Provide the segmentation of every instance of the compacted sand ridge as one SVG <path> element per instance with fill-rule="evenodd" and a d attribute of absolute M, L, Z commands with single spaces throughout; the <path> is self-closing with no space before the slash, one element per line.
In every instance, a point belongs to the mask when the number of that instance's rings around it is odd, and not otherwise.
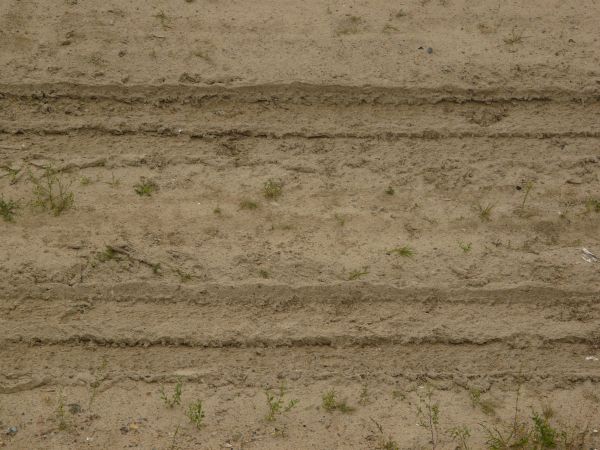
<path fill-rule="evenodd" d="M 498 449 L 521 441 L 521 449 L 585 449 L 600 447 L 600 262 L 582 248 L 600 257 L 600 4 L 595 0 L 470 1 L 460 0 L 378 1 L 186 0 L 0 0 L 0 446 L 13 449 Z"/>

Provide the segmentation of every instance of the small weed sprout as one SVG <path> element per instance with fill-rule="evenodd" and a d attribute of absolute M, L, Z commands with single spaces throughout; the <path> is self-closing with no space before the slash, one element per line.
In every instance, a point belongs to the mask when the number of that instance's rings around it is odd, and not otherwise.
<path fill-rule="evenodd" d="M 180 281 L 183 283 L 190 281 L 192 279 L 192 275 L 189 273 L 182 270 L 178 268 L 176 268 L 175 271 L 180 278 Z"/>
<path fill-rule="evenodd" d="M 95 372 L 94 377 L 94 381 L 90 385 L 90 397 L 88 405 L 88 409 L 91 409 L 93 403 L 98 393 L 98 390 L 103 381 L 107 378 L 106 369 L 108 360 L 104 357 L 100 366 Z"/>
<path fill-rule="evenodd" d="M 525 185 L 524 191 L 524 197 L 521 206 L 521 210 L 524 211 L 526 201 L 530 193 L 534 186 L 534 185 L 533 181 L 527 181 Z"/>
<path fill-rule="evenodd" d="M 361 277 L 369 274 L 368 268 L 369 267 L 365 266 L 361 269 L 353 270 L 350 273 L 348 278 L 350 281 L 359 279 Z"/>
<path fill-rule="evenodd" d="M 549 424 L 548 419 L 536 413 L 533 413 L 532 420 L 534 424 L 534 434 L 533 438 L 534 442 L 538 443 L 542 449 L 551 449 L 557 447 L 557 438 L 558 432 Z"/>
<path fill-rule="evenodd" d="M 298 401 L 297 399 L 291 399 L 286 405 L 284 398 L 286 391 L 285 385 L 282 382 L 277 393 L 270 392 L 272 391 L 268 389 L 265 390 L 267 405 L 269 410 L 265 418 L 268 421 L 274 421 L 277 415 L 286 412 L 288 412 L 292 409 L 297 405 Z"/>
<path fill-rule="evenodd" d="M 263 192 L 264 196 L 268 199 L 274 200 L 280 197 L 282 193 L 282 187 L 283 187 L 281 182 L 270 179 L 265 182 L 263 188 Z"/>
<path fill-rule="evenodd" d="M 482 222 L 489 222 L 491 219 L 491 214 L 494 207 L 494 205 L 490 204 L 488 204 L 484 206 L 482 205 L 478 205 L 478 210 L 479 218 L 480 218 Z"/>
<path fill-rule="evenodd" d="M 203 408 L 202 401 L 198 400 L 190 405 L 188 409 L 186 414 L 189 419 L 196 427 L 198 429 L 202 428 L 202 424 L 205 414 Z"/>
<path fill-rule="evenodd" d="M 468 444 L 469 439 L 471 436 L 471 431 L 467 426 L 463 425 L 461 426 L 456 426 L 447 430 L 447 432 L 451 439 L 457 444 L 456 447 L 457 450 L 469 450 L 470 448 Z"/>
<path fill-rule="evenodd" d="M 469 253 L 472 249 L 472 244 L 470 243 L 459 242 L 458 244 L 461 249 L 464 253 Z"/>
<path fill-rule="evenodd" d="M 256 202 L 249 200 L 242 200 L 240 204 L 240 209 L 245 210 L 254 210 L 258 208 L 258 204 Z"/>
<path fill-rule="evenodd" d="M 518 44 L 522 43 L 523 39 L 523 33 L 522 31 L 518 31 L 515 26 L 515 28 L 513 28 L 510 34 L 503 39 L 505 43 L 505 44 L 510 45 Z"/>
<path fill-rule="evenodd" d="M 322 396 L 322 406 L 326 411 L 331 412 L 337 410 L 343 413 L 348 413 L 353 412 L 355 408 L 348 405 L 345 399 L 340 401 L 337 399 L 337 395 L 334 390 L 330 390 Z"/>
<path fill-rule="evenodd" d="M 117 261 L 121 260 L 121 256 L 118 252 L 114 250 L 114 248 L 110 246 L 106 246 L 104 251 L 97 253 L 97 257 L 99 261 L 104 262 L 112 260 L 117 260 Z"/>
<path fill-rule="evenodd" d="M 354 15 L 346 17 L 339 22 L 335 30 L 335 35 L 338 36 L 355 34 L 359 32 L 363 26 L 365 22 L 362 18 Z"/>
<path fill-rule="evenodd" d="M 270 276 L 268 271 L 264 269 L 260 269 L 259 272 L 259 276 L 264 279 L 268 279 Z"/>
<path fill-rule="evenodd" d="M 368 386 L 365 384 L 362 389 L 359 398 L 359 404 L 363 405 L 363 406 L 368 404 L 370 400 L 369 397 L 369 393 Z"/>
<path fill-rule="evenodd" d="M 70 423 L 65 408 L 65 404 L 64 397 L 61 392 L 58 397 L 57 407 L 55 412 L 56 416 L 56 422 L 60 431 L 66 430 L 70 427 Z"/>
<path fill-rule="evenodd" d="M 9 199 L 10 200 L 5 200 L 3 196 L 0 199 L 0 216 L 7 222 L 14 222 L 14 217 L 18 208 L 18 204 L 14 201 Z"/>
<path fill-rule="evenodd" d="M 172 408 L 176 405 L 180 405 L 181 403 L 182 388 L 183 384 L 181 378 L 178 378 L 176 383 L 172 397 L 168 397 L 166 394 L 163 386 L 160 387 L 160 397 L 168 408 Z"/>
<path fill-rule="evenodd" d="M 404 257 L 411 257 L 415 254 L 414 250 L 410 247 L 405 245 L 406 246 L 398 247 L 394 248 L 387 251 L 387 254 L 395 254 Z"/>
<path fill-rule="evenodd" d="M 439 441 L 439 419 L 440 413 L 439 404 L 433 401 L 433 391 L 431 387 L 427 386 L 424 393 L 419 393 L 419 404 L 417 407 L 417 417 L 419 426 L 421 426 L 427 429 L 430 435 L 430 442 L 433 450 L 437 448 Z"/>
<path fill-rule="evenodd" d="M 336 213 L 334 215 L 335 220 L 337 221 L 340 226 L 340 227 L 344 227 L 344 226 L 347 221 L 346 217 L 340 214 Z"/>
<path fill-rule="evenodd" d="M 140 177 L 140 182 L 134 185 L 134 189 L 137 195 L 142 196 L 150 196 L 158 190 L 158 186 L 155 182 L 144 177 Z"/>
<path fill-rule="evenodd" d="M 222 213 L 222 209 L 218 206 L 213 209 L 213 213 L 217 215 L 221 215 Z"/>
<path fill-rule="evenodd" d="M 84 176 L 80 177 L 80 181 L 79 179 L 81 185 L 84 186 L 90 185 L 92 181 L 91 178 L 90 178 L 86 176 Z"/>
<path fill-rule="evenodd" d="M 377 449 L 380 450 L 400 450 L 399 444 L 393 440 L 391 436 L 386 439 L 384 433 L 383 428 L 378 422 L 371 418 L 371 420 L 376 426 L 380 434 L 379 443 Z"/>
<path fill-rule="evenodd" d="M 34 186 L 33 194 L 35 198 L 33 202 L 34 206 L 50 211 L 56 216 L 69 209 L 74 205 L 74 196 L 73 192 L 69 191 L 71 183 L 68 184 L 61 178 L 56 170 L 52 168 L 46 168 L 43 175 L 38 178 L 30 173 L 30 179 Z"/>
<path fill-rule="evenodd" d="M 9 184 L 14 185 L 12 184 L 16 184 L 22 174 L 22 168 L 20 169 L 14 169 L 8 166 L 0 166 L 0 168 L 1 168 L 6 171 L 6 174 L 9 178 Z"/>
<path fill-rule="evenodd" d="M 113 173 L 111 173 L 111 180 L 107 183 L 113 188 L 117 188 L 120 184 L 120 179 L 116 178 L 113 171 Z"/>
<path fill-rule="evenodd" d="M 391 196 L 395 194 L 395 192 L 394 188 L 390 185 L 385 191 L 386 194 Z"/>
<path fill-rule="evenodd" d="M 519 383 L 517 390 L 514 412 L 512 423 L 508 429 L 502 429 L 497 426 L 488 426 L 484 424 L 480 424 L 486 435 L 486 444 L 490 450 L 500 450 L 516 448 L 525 448 L 528 444 L 530 440 L 531 431 L 525 422 L 519 421 L 519 405 L 521 384 Z"/>
<path fill-rule="evenodd" d="M 169 24 L 170 20 L 169 18 L 164 11 L 165 10 L 162 10 L 153 17 L 156 17 L 160 22 L 162 27 L 165 29 L 172 28 Z"/>
<path fill-rule="evenodd" d="M 591 198 L 586 201 L 586 210 L 587 212 L 591 212 L 600 213 L 600 199 L 593 199 Z"/>

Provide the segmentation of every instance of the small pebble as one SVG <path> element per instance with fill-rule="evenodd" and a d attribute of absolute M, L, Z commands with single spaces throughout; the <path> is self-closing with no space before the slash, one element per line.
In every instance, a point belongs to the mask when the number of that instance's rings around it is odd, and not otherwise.
<path fill-rule="evenodd" d="M 11 436 L 16 434 L 18 430 L 17 427 L 13 426 L 11 427 L 9 427 L 6 433 L 7 435 L 11 435 Z"/>
<path fill-rule="evenodd" d="M 433 49 L 430 47 L 427 48 L 427 53 L 430 54 L 434 53 L 433 52 Z"/>

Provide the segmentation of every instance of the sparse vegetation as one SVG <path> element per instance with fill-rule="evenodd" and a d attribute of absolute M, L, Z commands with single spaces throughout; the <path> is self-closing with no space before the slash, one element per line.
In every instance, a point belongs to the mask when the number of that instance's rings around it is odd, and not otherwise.
<path fill-rule="evenodd" d="M 513 28 L 510 34 L 503 39 L 504 43 L 508 45 L 520 44 L 523 40 L 523 33 L 522 31 L 518 31 L 516 27 L 514 28 Z"/>
<path fill-rule="evenodd" d="M 456 444 L 456 450 L 469 450 L 470 448 L 468 444 L 469 439 L 471 436 L 471 430 L 465 425 L 451 427 L 447 432 L 450 437 Z"/>
<path fill-rule="evenodd" d="M 217 215 L 221 215 L 222 213 L 222 212 L 221 208 L 217 206 L 213 209 L 213 213 Z"/>
<path fill-rule="evenodd" d="M 385 191 L 386 194 L 391 196 L 395 194 L 395 191 L 393 187 L 391 186 L 389 186 Z"/>
<path fill-rule="evenodd" d="M 341 227 L 343 227 L 345 224 L 347 220 L 345 216 L 341 215 L 342 214 L 335 213 L 334 216 L 335 219 L 340 226 Z"/>
<path fill-rule="evenodd" d="M 282 188 L 283 186 L 281 182 L 270 179 L 264 183 L 263 190 L 264 197 L 268 199 L 274 200 L 280 197 L 282 193 Z"/>
<path fill-rule="evenodd" d="M 464 253 L 468 253 L 470 252 L 472 248 L 472 244 L 470 243 L 459 242 L 458 244 L 461 249 Z"/>
<path fill-rule="evenodd" d="M 494 207 L 494 205 L 490 204 L 486 204 L 485 206 L 483 205 L 478 205 L 478 214 L 481 221 L 488 222 L 491 220 L 491 214 Z"/>
<path fill-rule="evenodd" d="M 378 422 L 371 418 L 371 420 L 376 426 L 380 434 L 379 441 L 377 449 L 380 450 L 400 450 L 399 444 L 390 436 L 386 438 L 384 433 L 383 428 Z"/>
<path fill-rule="evenodd" d="M 349 280 L 355 280 L 365 275 L 369 274 L 368 269 L 366 266 L 361 269 L 353 270 L 350 273 L 348 277 Z"/>
<path fill-rule="evenodd" d="M 102 383 L 107 377 L 106 370 L 108 360 L 104 357 L 100 366 L 95 370 L 94 377 L 94 381 L 90 385 L 90 397 L 88 405 L 88 409 L 91 409 L 93 403 L 97 395 L 98 390 Z"/>
<path fill-rule="evenodd" d="M 557 447 L 557 437 L 558 433 L 549 423 L 547 418 L 540 415 L 534 412 L 532 420 L 534 424 L 534 429 L 533 438 L 534 442 L 538 444 L 541 449 L 551 449 Z"/>
<path fill-rule="evenodd" d="M 286 405 L 284 398 L 286 394 L 286 389 L 284 384 L 282 382 L 277 393 L 273 393 L 269 388 L 265 390 L 267 404 L 268 408 L 268 412 L 265 418 L 268 421 L 274 421 L 277 415 L 283 413 L 288 412 L 292 409 L 297 405 L 298 401 L 297 399 L 293 399 L 289 400 Z"/>
<path fill-rule="evenodd" d="M 79 179 L 81 185 L 84 186 L 90 185 L 92 181 L 91 178 L 90 178 L 86 176 L 84 176 L 80 177 L 80 181 Z"/>
<path fill-rule="evenodd" d="M 106 183 L 113 188 L 115 188 L 119 186 L 120 184 L 120 179 L 116 178 L 113 171 L 113 173 L 111 173 L 111 180 Z"/>
<path fill-rule="evenodd" d="M 414 250 L 410 247 L 405 245 L 406 246 L 398 247 L 394 248 L 387 251 L 388 254 L 395 254 L 404 257 L 411 257 L 415 254 Z"/>
<path fill-rule="evenodd" d="M 336 392 L 334 390 L 330 390 L 322 396 L 322 406 L 326 411 L 331 412 L 337 410 L 343 413 L 349 413 L 354 411 L 355 409 L 347 404 L 346 400 L 338 400 Z"/>
<path fill-rule="evenodd" d="M 17 182 L 20 178 L 22 174 L 22 168 L 18 169 L 14 169 L 9 166 L 3 165 L 5 166 L 0 166 L 0 168 L 4 170 L 9 179 L 9 184 L 13 185 L 17 183 Z"/>
<path fill-rule="evenodd" d="M 533 181 L 528 181 L 525 183 L 524 192 L 524 197 L 521 206 L 521 210 L 524 211 L 525 207 L 526 201 L 530 193 L 534 186 L 534 185 Z"/>
<path fill-rule="evenodd" d="M 245 210 L 254 210 L 258 208 L 258 204 L 256 202 L 249 200 L 242 200 L 240 204 L 240 209 Z"/>
<path fill-rule="evenodd" d="M 189 273 L 182 270 L 178 268 L 176 268 L 175 271 L 180 278 L 180 281 L 183 283 L 191 280 L 192 279 L 192 275 Z"/>
<path fill-rule="evenodd" d="M 366 22 L 360 17 L 353 15 L 349 15 L 339 21 L 337 26 L 335 30 L 335 35 L 339 37 L 339 36 L 355 34 L 359 32 Z"/>
<path fill-rule="evenodd" d="M 140 180 L 134 187 L 135 192 L 140 196 L 150 196 L 158 190 L 158 185 L 153 181 L 145 177 L 141 177 Z"/>
<path fill-rule="evenodd" d="M 202 428 L 202 424 L 205 414 L 203 408 L 202 401 L 198 400 L 189 406 L 186 414 L 189 419 L 196 427 L 198 429 Z"/>
<path fill-rule="evenodd" d="M 264 269 L 260 269 L 259 271 L 259 275 L 261 278 L 268 279 L 269 277 L 270 276 L 268 271 Z"/>
<path fill-rule="evenodd" d="M 59 393 L 55 415 L 57 426 L 60 431 L 64 431 L 70 428 L 70 424 L 70 420 L 69 422 L 68 414 L 65 409 L 65 403 L 63 394 Z"/>
<path fill-rule="evenodd" d="M 419 392 L 418 396 L 419 398 L 419 403 L 417 407 L 417 418 L 419 426 L 423 427 L 428 430 L 430 437 L 430 442 L 432 446 L 432 450 L 436 449 L 439 443 L 439 423 L 440 411 L 439 404 L 433 401 L 433 390 L 430 386 L 426 386 L 423 392 Z"/>
<path fill-rule="evenodd" d="M 171 28 L 170 23 L 170 19 L 163 10 L 161 10 L 153 17 L 155 17 L 159 20 L 162 27 L 162 28 L 166 29 Z"/>
<path fill-rule="evenodd" d="M 74 194 L 70 190 L 71 183 L 65 182 L 58 172 L 52 168 L 46 168 L 42 176 L 39 178 L 30 173 L 30 179 L 34 186 L 33 194 L 35 198 L 33 202 L 34 206 L 50 211 L 56 216 L 69 209 L 74 205 Z"/>
<path fill-rule="evenodd" d="M 587 212 L 591 212 L 600 213 L 600 199 L 597 199 L 591 198 L 586 201 L 586 210 Z"/>
<path fill-rule="evenodd" d="M 182 388 L 183 384 L 181 378 L 178 378 L 175 386 L 173 395 L 171 397 L 167 396 L 163 385 L 160 388 L 160 397 L 168 408 L 172 408 L 176 405 L 180 405 L 181 403 Z"/>
<path fill-rule="evenodd" d="M 105 249 L 97 254 L 97 257 L 99 261 L 104 262 L 112 260 L 121 260 L 121 256 L 114 248 L 110 246 L 106 246 Z"/>
<path fill-rule="evenodd" d="M 521 384 L 519 384 L 517 389 L 513 419 L 511 424 L 507 427 L 498 426 L 498 425 L 489 426 L 485 424 L 480 424 L 486 435 L 486 443 L 490 450 L 523 449 L 529 443 L 531 431 L 525 422 L 522 422 L 519 418 L 519 405 Z"/>
<path fill-rule="evenodd" d="M 14 217 L 18 208 L 18 204 L 14 201 L 9 199 L 10 200 L 5 200 L 3 196 L 0 199 L 0 216 L 7 222 L 14 222 Z"/>

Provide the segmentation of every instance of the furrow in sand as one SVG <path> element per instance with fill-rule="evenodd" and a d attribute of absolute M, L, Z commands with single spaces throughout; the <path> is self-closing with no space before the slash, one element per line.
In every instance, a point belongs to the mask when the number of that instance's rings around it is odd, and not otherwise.
<path fill-rule="evenodd" d="M 316 380 L 338 379 L 360 375 L 367 382 L 378 381 L 391 384 L 398 379 L 410 380 L 429 379 L 439 381 L 452 381 L 465 387 L 479 379 L 486 379 L 501 385 L 505 382 L 513 383 L 519 376 L 524 381 L 542 382 L 557 385 L 599 380 L 598 362 L 586 358 L 590 352 L 585 346 L 571 343 L 558 343 L 548 348 L 513 347 L 497 342 L 484 345 L 465 345 L 459 348 L 443 344 L 424 343 L 416 345 L 383 344 L 376 348 L 370 347 L 349 348 L 345 347 L 253 348 L 223 348 L 217 349 L 189 347 L 150 347 L 141 352 L 133 348 L 116 346 L 106 347 L 58 344 L 53 346 L 33 346 L 16 343 L 4 345 L 0 354 L 0 360 L 6 369 L 0 378 L 0 392 L 8 393 L 37 388 L 41 385 L 78 385 L 89 382 L 95 370 L 106 361 L 106 373 L 113 382 L 137 381 L 147 383 L 176 381 L 177 376 L 191 382 L 257 386 L 274 377 L 291 380 L 302 380 L 303 385 Z M 15 354 L 22 356 L 13 362 Z M 56 360 L 57 353 L 61 355 L 60 360 Z"/>
<path fill-rule="evenodd" d="M 14 84 L 0 83 L 0 99 L 24 100 L 33 99 L 49 101 L 59 99 L 82 100 L 107 100 L 126 103 L 185 103 L 200 104 L 204 101 L 237 101 L 249 103 L 260 102 L 274 102 L 290 104 L 305 104 L 318 103 L 332 105 L 351 105 L 355 104 L 372 105 L 407 105 L 445 103 L 479 103 L 484 104 L 526 102 L 576 102 L 587 103 L 600 101 L 600 89 L 572 90 L 549 86 L 538 89 L 504 89 L 500 87 L 467 89 L 455 86 L 421 87 L 386 86 L 366 85 L 362 86 L 326 85 L 303 83 L 250 85 L 230 87 L 220 85 L 204 86 L 189 84 L 167 85 L 95 85 L 56 82 L 36 84 Z"/>
<path fill-rule="evenodd" d="M 163 287 L 137 286 L 145 295 L 132 292 L 133 286 L 104 290 L 82 288 L 49 290 L 36 297 L 33 293 L 8 297 L 2 304 L 2 342 L 46 345 L 67 344 L 89 344 L 127 346 L 182 346 L 220 348 L 238 347 L 373 346 L 392 344 L 420 344 L 481 345 L 499 342 L 505 345 L 543 347 L 559 343 L 569 343 L 592 346 L 598 344 L 598 319 L 600 315 L 595 293 L 577 293 L 546 289 L 527 288 L 519 290 L 467 291 L 405 290 L 373 286 L 313 286 L 295 289 L 284 286 L 207 287 L 168 291 Z M 573 315 L 565 314 L 565 308 L 573 308 Z M 586 310 L 585 316 L 580 314 L 582 308 Z"/>

